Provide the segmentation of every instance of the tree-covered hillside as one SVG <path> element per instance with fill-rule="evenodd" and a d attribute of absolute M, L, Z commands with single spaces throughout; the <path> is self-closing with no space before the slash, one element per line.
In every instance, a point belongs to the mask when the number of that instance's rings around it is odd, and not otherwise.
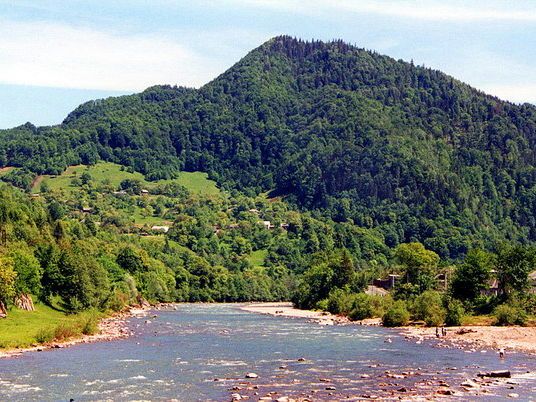
<path fill-rule="evenodd" d="M 351 221 L 364 228 L 379 228 L 388 246 L 418 240 L 444 257 L 458 258 L 472 245 L 489 246 L 502 239 L 526 242 L 536 240 L 536 106 L 515 105 L 484 94 L 442 73 L 351 46 L 342 42 L 305 42 L 284 36 L 272 39 L 250 53 L 228 71 L 198 90 L 167 87 L 153 87 L 136 95 L 89 102 L 76 109 L 58 126 L 37 128 L 29 124 L 0 132 L 0 166 L 16 166 L 26 168 L 3 175 L 3 180 L 19 183 L 35 174 L 58 174 L 70 165 L 95 163 L 98 159 L 120 163 L 144 174 L 150 180 L 174 177 L 180 170 L 205 171 L 223 188 L 240 190 L 248 194 L 272 191 L 302 208 L 311 210 L 340 222 Z"/>

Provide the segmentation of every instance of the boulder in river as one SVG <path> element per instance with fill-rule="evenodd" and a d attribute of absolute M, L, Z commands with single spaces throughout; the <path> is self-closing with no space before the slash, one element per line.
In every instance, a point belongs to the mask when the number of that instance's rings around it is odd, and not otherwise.
<path fill-rule="evenodd" d="M 511 372 L 507 370 L 500 370 L 502 371 L 497 371 L 478 373 L 477 375 L 480 377 L 484 377 L 503 378 L 511 378 Z"/>
<path fill-rule="evenodd" d="M 259 377 L 256 373 L 252 372 L 250 372 L 245 375 L 245 378 L 254 379 Z"/>
<path fill-rule="evenodd" d="M 476 388 L 480 387 L 480 385 L 473 381 L 469 379 L 468 379 L 461 383 L 461 386 L 466 387 L 472 388 Z"/>

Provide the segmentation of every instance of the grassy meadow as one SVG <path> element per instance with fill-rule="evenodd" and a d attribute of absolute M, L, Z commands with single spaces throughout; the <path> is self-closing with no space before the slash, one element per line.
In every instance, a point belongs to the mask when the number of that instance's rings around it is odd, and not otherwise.
<path fill-rule="evenodd" d="M 86 333 L 90 330 L 88 323 L 91 323 L 92 330 L 96 330 L 96 324 L 99 317 L 93 312 L 86 312 L 78 314 L 66 314 L 62 311 L 38 302 L 35 302 L 35 311 L 26 311 L 15 308 L 10 309 L 8 313 L 8 317 L 0 320 L 0 349 L 4 349 L 25 348 L 40 343 L 63 340 Z"/>
<path fill-rule="evenodd" d="M 126 179 L 133 179 L 138 180 L 149 190 L 156 185 L 175 182 L 185 187 L 192 192 L 207 195 L 219 194 L 219 190 L 215 182 L 209 179 L 207 173 L 199 172 L 181 172 L 177 178 L 152 182 L 146 181 L 143 175 L 138 172 L 132 172 L 122 169 L 120 165 L 109 162 L 101 162 L 90 166 L 83 165 L 69 166 L 61 175 L 55 176 L 46 175 L 38 176 L 34 182 L 32 188 L 32 193 L 39 193 L 41 182 L 46 181 L 50 189 L 55 190 L 73 191 L 77 187 L 72 185 L 72 180 L 78 178 L 85 172 L 89 173 L 95 182 L 110 185 L 117 188 L 121 182 Z"/>

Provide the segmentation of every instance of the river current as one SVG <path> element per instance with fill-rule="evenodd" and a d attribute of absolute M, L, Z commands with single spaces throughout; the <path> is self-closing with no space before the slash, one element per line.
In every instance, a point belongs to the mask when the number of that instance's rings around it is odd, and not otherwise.
<path fill-rule="evenodd" d="M 353 326 L 322 326 L 299 319 L 266 316 L 242 311 L 235 304 L 180 304 L 178 310 L 156 311 L 157 318 L 132 318 L 129 323 L 135 334 L 129 338 L 115 341 L 76 345 L 68 348 L 27 353 L 20 357 L 0 360 L 0 400 L 29 401 L 158 400 L 201 401 L 229 401 L 234 393 L 253 401 L 271 394 L 274 400 L 282 396 L 312 400 L 356 400 L 377 398 L 396 400 L 412 397 L 416 394 L 462 400 L 501 400 L 518 394 L 519 400 L 531 400 L 536 393 L 536 357 L 518 353 L 508 353 L 507 358 L 501 361 L 494 351 L 468 353 L 460 350 L 436 348 L 430 342 L 418 345 L 405 339 L 395 331 L 376 327 Z M 514 378 L 497 383 L 481 384 L 476 389 L 464 390 L 460 384 L 467 379 L 474 378 L 479 371 L 510 370 Z M 259 378 L 245 379 L 246 373 L 256 373 Z M 446 390 L 453 390 L 453 396 L 444 396 Z"/>

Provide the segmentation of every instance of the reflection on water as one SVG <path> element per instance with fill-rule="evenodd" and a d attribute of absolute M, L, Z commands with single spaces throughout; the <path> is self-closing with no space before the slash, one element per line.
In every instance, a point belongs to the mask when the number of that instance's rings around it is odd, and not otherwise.
<path fill-rule="evenodd" d="M 522 354 L 510 354 L 503 362 L 493 353 L 468 353 L 412 343 L 384 328 L 353 326 L 321 326 L 300 320 L 265 316 L 240 311 L 236 305 L 216 305 L 184 304 L 176 311 L 159 311 L 157 318 L 146 324 L 143 319 L 132 319 L 131 323 L 136 335 L 128 339 L 102 343 L 78 345 L 70 348 L 26 354 L 21 358 L 0 360 L 0 400 L 100 400 L 229 400 L 234 392 L 253 400 L 272 392 L 274 400 L 283 395 L 314 400 L 334 400 L 374 396 L 396 399 L 418 393 L 431 395 L 440 390 L 453 390 L 456 399 L 464 400 L 482 397 L 488 400 L 501 400 L 511 393 L 519 394 L 521 400 L 529 400 L 536 392 L 535 380 L 531 372 L 536 370 L 536 359 Z M 465 379 L 474 378 L 479 371 L 510 369 L 515 375 L 510 384 L 482 386 L 468 393 L 459 386 Z M 244 379 L 247 372 L 259 374 L 257 379 Z M 393 343 L 384 342 L 389 336 Z"/>

